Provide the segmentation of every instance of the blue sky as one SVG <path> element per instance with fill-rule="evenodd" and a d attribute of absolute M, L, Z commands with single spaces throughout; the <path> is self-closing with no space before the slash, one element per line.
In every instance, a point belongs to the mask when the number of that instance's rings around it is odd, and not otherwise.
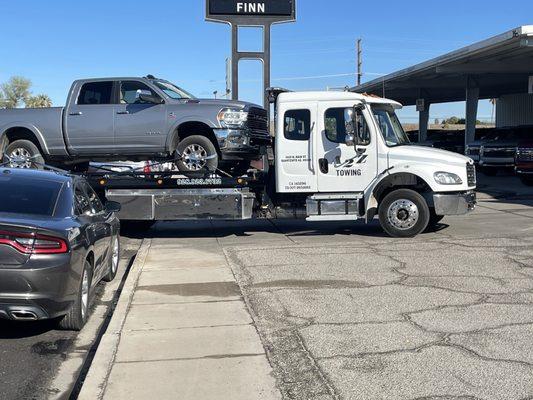
<path fill-rule="evenodd" d="M 204 0 L 136 1 L 73 1 L 1 0 L 0 5 L 2 20 L 2 39 L 0 43 L 0 82 L 14 75 L 22 75 L 32 80 L 34 93 L 48 93 L 56 105 L 63 105 L 71 81 L 77 78 L 109 76 L 142 76 L 149 73 L 171 80 L 201 97 L 212 97 L 214 89 L 223 92 L 225 88 L 225 59 L 230 55 L 230 30 L 228 25 L 204 22 Z M 274 26 L 272 40 L 272 70 L 273 84 L 297 90 L 322 89 L 354 84 L 355 76 L 347 75 L 355 70 L 355 39 L 363 38 L 365 81 L 428 59 L 521 25 L 533 24 L 533 1 L 508 0 L 504 3 L 484 0 L 402 1 L 361 2 L 352 0 L 298 0 L 298 22 Z M 241 65 L 241 99 L 259 102 L 261 98 L 260 63 L 247 62 Z M 430 119 L 464 115 L 464 103 L 433 105 Z M 247 31 L 241 37 L 245 50 L 254 49 L 258 33 Z M 416 113 L 411 107 L 400 113 L 404 122 L 417 122 Z M 489 119 L 492 112 L 488 102 L 481 102 L 479 112 L 480 118 Z"/>

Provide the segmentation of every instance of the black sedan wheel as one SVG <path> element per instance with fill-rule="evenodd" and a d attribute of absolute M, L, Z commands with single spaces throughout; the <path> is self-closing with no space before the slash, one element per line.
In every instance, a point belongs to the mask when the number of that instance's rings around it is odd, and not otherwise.
<path fill-rule="evenodd" d="M 111 253 L 108 272 L 102 279 L 106 282 L 111 282 L 116 276 L 118 270 L 120 255 L 120 240 L 118 234 L 113 240 L 111 249 Z"/>
<path fill-rule="evenodd" d="M 92 278 L 91 274 L 92 268 L 90 261 L 86 259 L 84 266 L 77 296 L 75 301 L 68 313 L 59 322 L 59 326 L 61 329 L 78 331 L 81 330 L 87 321 L 89 312 L 91 285 Z"/>

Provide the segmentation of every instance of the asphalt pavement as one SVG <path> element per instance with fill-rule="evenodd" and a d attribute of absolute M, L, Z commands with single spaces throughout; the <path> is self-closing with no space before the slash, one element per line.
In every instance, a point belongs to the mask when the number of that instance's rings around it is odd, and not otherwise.
<path fill-rule="evenodd" d="M 121 259 L 117 276 L 112 283 L 98 285 L 93 304 L 91 316 L 86 326 L 80 333 L 76 332 L 58 330 L 55 321 L 33 322 L 24 323 L 0 320 L 0 400 L 33 400 L 67 398 L 76 385 L 80 373 L 87 358 L 91 353 L 111 306 L 115 300 L 115 295 L 126 269 L 140 244 L 141 240 L 123 238 Z"/>

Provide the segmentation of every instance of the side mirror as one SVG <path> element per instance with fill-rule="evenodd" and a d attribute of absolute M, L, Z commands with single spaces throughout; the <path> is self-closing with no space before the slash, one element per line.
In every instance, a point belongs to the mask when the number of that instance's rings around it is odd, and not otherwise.
<path fill-rule="evenodd" d="M 345 144 L 350 147 L 355 146 L 355 136 L 351 133 L 347 133 L 345 137 Z"/>
<path fill-rule="evenodd" d="M 159 104 L 163 103 L 163 101 L 159 96 L 153 95 L 151 91 L 147 90 L 143 90 L 141 89 L 137 91 L 136 96 L 139 99 L 146 102 L 155 104 Z"/>
<path fill-rule="evenodd" d="M 113 201 L 108 201 L 107 203 L 106 201 L 105 208 L 106 212 L 111 213 L 116 213 L 120 211 L 121 209 L 121 204 L 117 202 Z"/>

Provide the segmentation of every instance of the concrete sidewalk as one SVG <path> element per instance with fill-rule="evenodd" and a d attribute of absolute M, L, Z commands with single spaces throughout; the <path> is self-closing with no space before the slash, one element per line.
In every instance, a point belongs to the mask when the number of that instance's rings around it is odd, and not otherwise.
<path fill-rule="evenodd" d="M 106 399 L 121 400 L 148 399 L 233 399 L 282 399 L 259 337 L 234 277 L 219 246 L 195 240 L 171 241 L 144 240 L 133 266 L 108 329 L 102 340 L 79 397 L 82 400 Z"/>

